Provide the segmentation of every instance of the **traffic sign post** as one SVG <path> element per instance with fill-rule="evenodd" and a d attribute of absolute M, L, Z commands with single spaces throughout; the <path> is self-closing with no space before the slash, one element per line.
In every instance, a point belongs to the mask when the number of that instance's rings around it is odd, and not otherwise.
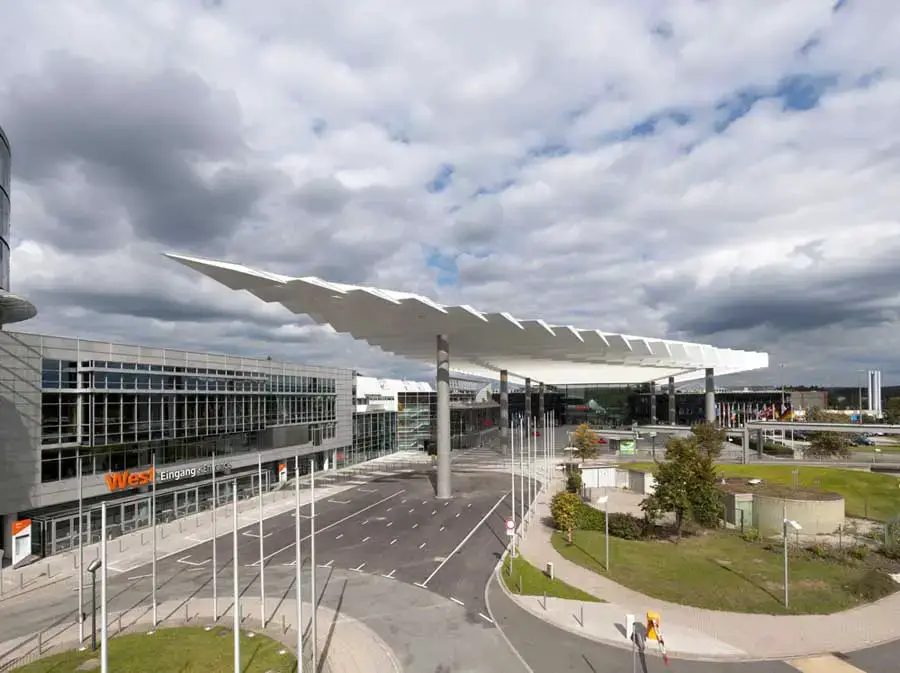
<path fill-rule="evenodd" d="M 506 533 L 508 537 L 512 537 L 514 534 L 514 523 L 512 519 L 506 519 Z"/>

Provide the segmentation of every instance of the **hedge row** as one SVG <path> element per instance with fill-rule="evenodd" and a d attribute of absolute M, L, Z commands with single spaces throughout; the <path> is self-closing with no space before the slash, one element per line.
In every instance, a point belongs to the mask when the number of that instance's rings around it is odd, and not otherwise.
<path fill-rule="evenodd" d="M 645 529 L 643 520 L 630 514 L 614 512 L 609 514 L 609 535 L 623 539 L 632 540 L 641 538 Z M 605 513 L 585 503 L 580 503 L 575 516 L 575 527 L 579 530 L 604 532 L 605 528 Z"/>

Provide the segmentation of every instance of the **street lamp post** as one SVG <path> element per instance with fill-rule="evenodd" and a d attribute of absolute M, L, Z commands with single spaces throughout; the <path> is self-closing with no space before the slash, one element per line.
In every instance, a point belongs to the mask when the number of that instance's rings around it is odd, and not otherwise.
<path fill-rule="evenodd" d="M 597 504 L 600 505 L 600 504 L 604 505 L 604 531 L 605 553 L 605 571 L 609 573 L 609 534 L 608 530 L 609 514 L 609 495 L 602 495 L 597 500 Z"/>
<path fill-rule="evenodd" d="M 87 570 L 91 573 L 92 581 L 92 606 L 91 629 L 91 650 L 95 652 L 97 648 L 96 635 L 96 573 L 100 568 L 102 564 L 100 559 L 96 558 L 88 565 Z"/>
<path fill-rule="evenodd" d="M 783 541 L 784 547 L 783 551 L 784 555 L 784 604 L 787 609 L 789 606 L 789 567 L 788 544 L 788 532 L 789 528 L 798 532 L 803 528 L 797 521 L 787 519 L 786 504 L 783 509 Z"/>

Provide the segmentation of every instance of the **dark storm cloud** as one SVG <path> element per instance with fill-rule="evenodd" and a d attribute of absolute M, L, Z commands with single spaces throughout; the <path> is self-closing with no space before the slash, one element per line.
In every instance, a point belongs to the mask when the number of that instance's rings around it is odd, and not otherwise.
<path fill-rule="evenodd" d="M 61 286 L 54 290 L 35 290 L 31 295 L 42 310 L 60 309 L 75 306 L 99 314 L 126 316 L 170 322 L 187 322 L 204 323 L 225 321 L 248 320 L 247 313 L 238 309 L 232 310 L 199 302 L 189 302 L 174 296 L 161 296 L 128 292 L 102 291 L 93 291 L 86 289 L 67 289 Z M 251 320 L 257 325 L 278 326 L 290 321 L 290 316 L 286 315 L 284 322 L 254 315 Z"/>
<path fill-rule="evenodd" d="M 839 267 L 823 262 L 789 272 L 763 268 L 751 273 L 724 277 L 702 288 L 682 278 L 645 286 L 645 298 L 651 306 L 663 308 L 672 331 L 700 338 L 732 331 L 764 328 L 783 334 L 799 333 L 835 326 L 852 329 L 871 327 L 897 320 L 900 310 L 897 295 L 900 284 L 900 269 L 889 258 L 872 260 L 867 267 Z"/>
<path fill-rule="evenodd" d="M 5 94 L 4 123 L 15 145 L 15 177 L 48 190 L 63 187 L 60 183 L 67 170 L 78 169 L 89 192 L 80 196 L 93 207 L 93 221 L 86 221 L 84 210 L 74 209 L 70 218 L 66 203 L 78 200 L 49 197 L 46 203 L 59 224 L 55 235 L 103 243 L 103 236 L 86 234 L 85 229 L 111 230 L 116 225 L 108 204 L 123 205 L 137 237 L 176 247 L 198 242 L 228 239 L 280 175 L 269 169 L 254 170 L 246 165 L 252 154 L 243 140 L 240 107 L 234 95 L 213 89 L 198 75 L 174 69 L 142 76 L 127 75 L 108 66 L 57 52 L 47 59 L 40 74 L 16 79 Z M 220 165 L 201 176 L 197 165 Z"/>
<path fill-rule="evenodd" d="M 331 177 L 312 180 L 300 186 L 294 193 L 292 202 L 308 213 L 319 216 L 336 214 L 341 211 L 350 199 L 350 191 L 336 179 Z"/>

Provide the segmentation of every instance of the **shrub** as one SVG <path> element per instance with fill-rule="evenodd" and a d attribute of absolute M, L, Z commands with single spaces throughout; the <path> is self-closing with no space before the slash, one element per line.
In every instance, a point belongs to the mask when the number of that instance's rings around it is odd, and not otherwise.
<path fill-rule="evenodd" d="M 581 502 L 575 516 L 575 528 L 580 530 L 591 531 L 603 531 L 605 527 L 605 517 L 603 512 L 596 509 L 588 504 Z"/>
<path fill-rule="evenodd" d="M 760 534 L 758 529 L 752 527 L 748 527 L 741 535 L 741 536 L 745 541 L 750 542 L 756 542 L 760 540 Z"/>
<path fill-rule="evenodd" d="M 571 544 L 571 534 L 576 524 L 576 515 L 579 508 L 582 503 L 577 495 L 565 491 L 556 494 L 552 499 L 550 509 L 556 528 L 567 533 L 567 539 Z"/>
<path fill-rule="evenodd" d="M 847 550 L 847 554 L 851 557 L 857 560 L 864 560 L 868 557 L 870 550 L 869 546 L 863 545 L 854 545 Z"/>
<path fill-rule="evenodd" d="M 617 512 L 609 514 L 609 535 L 628 540 L 635 540 L 642 537 L 644 529 L 644 525 L 643 520 L 630 514 Z"/>
<path fill-rule="evenodd" d="M 566 490 L 570 493 L 577 494 L 581 492 L 582 488 L 582 477 L 580 471 L 573 471 L 568 473 L 566 483 Z"/>
<path fill-rule="evenodd" d="M 860 578 L 847 587 L 855 595 L 867 601 L 874 601 L 894 593 L 900 586 L 889 576 L 881 571 L 872 569 L 866 571 Z"/>

